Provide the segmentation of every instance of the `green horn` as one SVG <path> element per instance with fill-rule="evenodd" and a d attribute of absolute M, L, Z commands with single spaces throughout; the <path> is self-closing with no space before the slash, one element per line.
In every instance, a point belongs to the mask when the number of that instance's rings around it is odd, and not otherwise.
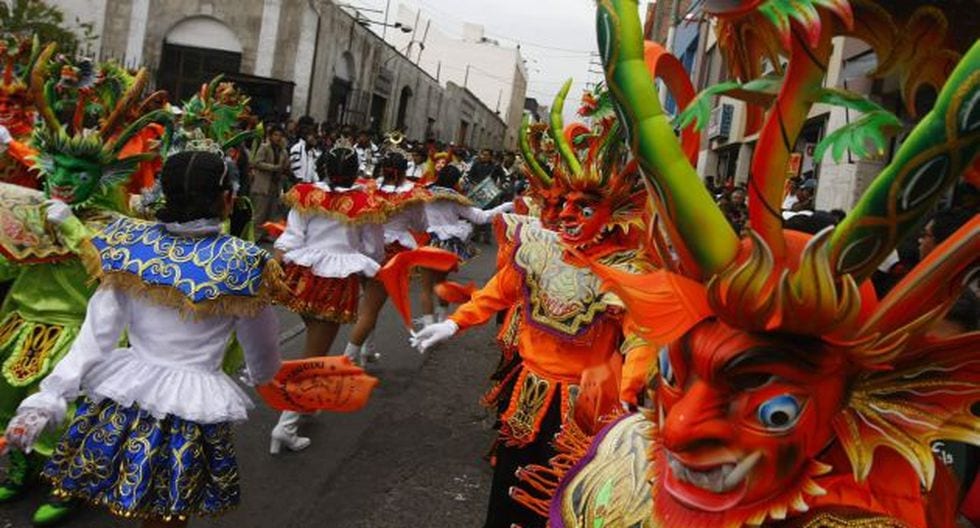
<path fill-rule="evenodd" d="M 644 175 L 654 191 L 653 196 L 672 242 L 679 255 L 686 275 L 698 278 L 712 276 L 733 262 L 738 250 L 738 238 L 684 154 L 669 119 L 662 110 L 656 86 L 644 59 L 644 41 L 638 13 L 637 0 L 599 0 L 597 8 L 597 35 L 607 83 L 631 149 Z"/>
<path fill-rule="evenodd" d="M 572 84 L 572 80 L 570 77 L 564 84 L 556 96 L 551 109 L 549 123 L 552 137 L 560 154 L 565 162 L 568 166 L 570 174 L 579 174 L 581 171 L 581 165 L 575 154 L 574 150 L 565 137 L 564 132 L 564 127 L 562 114 L 565 100 Z"/>

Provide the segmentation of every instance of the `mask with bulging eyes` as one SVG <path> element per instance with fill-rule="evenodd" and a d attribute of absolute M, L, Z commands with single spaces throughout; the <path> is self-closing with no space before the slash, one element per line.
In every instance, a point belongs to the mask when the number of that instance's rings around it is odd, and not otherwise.
<path fill-rule="evenodd" d="M 559 233 L 563 242 L 574 247 L 581 248 L 597 243 L 602 240 L 605 226 L 609 223 L 612 216 L 612 209 L 607 200 L 595 193 L 580 191 L 571 191 L 566 195 L 558 219 Z"/>
<path fill-rule="evenodd" d="M 52 167 L 49 173 L 45 175 L 45 190 L 48 197 L 60 200 L 68 204 L 81 204 L 88 200 L 95 192 L 102 176 L 102 168 L 98 163 L 81 158 L 58 153 L 53 155 Z"/>
<path fill-rule="evenodd" d="M 710 319 L 693 328 L 685 336 L 660 350 L 658 358 L 659 375 L 655 380 L 659 417 L 659 449 L 655 463 L 662 471 L 655 491 L 658 510 L 678 505 L 708 514 L 730 515 L 739 509 L 748 519 L 754 515 L 752 508 L 768 508 L 781 497 L 795 497 L 808 482 L 810 463 L 833 438 L 832 420 L 842 409 L 845 391 L 842 355 L 820 350 L 824 346 L 819 340 L 794 340 L 746 332 Z"/>

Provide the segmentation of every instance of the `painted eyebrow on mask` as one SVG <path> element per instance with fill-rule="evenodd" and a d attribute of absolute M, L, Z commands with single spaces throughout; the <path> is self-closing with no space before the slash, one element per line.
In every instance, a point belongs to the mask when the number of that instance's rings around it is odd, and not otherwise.
<path fill-rule="evenodd" d="M 807 371 L 815 371 L 819 367 L 811 355 L 815 352 L 811 350 L 799 350 L 787 348 L 768 346 L 751 347 L 729 359 L 717 372 L 725 376 L 736 370 L 753 367 L 770 365 L 778 363 L 783 363 L 793 365 Z"/>

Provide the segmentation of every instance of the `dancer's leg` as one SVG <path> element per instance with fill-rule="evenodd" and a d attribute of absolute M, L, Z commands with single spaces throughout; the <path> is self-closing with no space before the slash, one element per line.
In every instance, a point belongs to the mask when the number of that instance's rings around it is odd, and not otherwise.
<path fill-rule="evenodd" d="M 331 321 L 323 321 L 305 317 L 304 321 L 306 328 L 307 335 L 304 350 L 304 357 L 316 357 L 329 355 L 330 349 L 339 329 L 339 324 Z"/>

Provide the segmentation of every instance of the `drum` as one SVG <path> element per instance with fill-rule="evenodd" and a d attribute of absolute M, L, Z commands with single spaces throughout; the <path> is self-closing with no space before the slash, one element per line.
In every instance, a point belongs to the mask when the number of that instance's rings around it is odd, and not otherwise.
<path fill-rule="evenodd" d="M 481 208 L 485 208 L 491 204 L 501 196 L 503 192 L 496 184 L 491 177 L 487 177 L 481 182 L 468 190 L 466 196 L 477 206 Z"/>

